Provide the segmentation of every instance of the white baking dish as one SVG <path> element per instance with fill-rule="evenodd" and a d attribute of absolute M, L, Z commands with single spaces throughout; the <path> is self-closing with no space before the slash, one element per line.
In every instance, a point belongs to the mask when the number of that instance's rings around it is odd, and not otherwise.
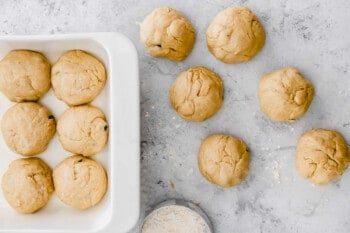
<path fill-rule="evenodd" d="M 53 64 L 61 54 L 68 50 L 81 49 L 91 53 L 103 61 L 107 69 L 108 79 L 104 91 L 91 103 L 103 110 L 108 120 L 110 128 L 109 143 L 105 150 L 92 157 L 102 163 L 108 172 L 109 182 L 108 192 L 101 203 L 95 207 L 85 211 L 75 210 L 64 204 L 54 194 L 46 207 L 35 214 L 29 215 L 17 214 L 6 202 L 0 191 L 0 232 L 62 232 L 66 233 L 73 232 L 126 232 L 135 225 L 139 216 L 140 191 L 139 178 L 139 139 L 140 135 L 139 122 L 139 89 L 137 53 L 132 43 L 123 35 L 116 33 L 95 33 L 93 34 L 55 35 L 45 36 L 12 36 L 0 37 L 0 59 L 10 50 L 19 49 L 28 49 L 42 52 Z M 52 168 L 70 154 L 62 149 L 56 134 L 46 151 L 38 156 L 48 163 Z M 51 89 L 39 102 L 48 107 L 57 119 L 67 107 L 66 105 L 55 97 Z M 22 157 L 9 150 L 0 135 L 0 177 L 4 173 L 11 161 Z M 0 94 L 0 118 L 12 104 L 4 95 Z"/>

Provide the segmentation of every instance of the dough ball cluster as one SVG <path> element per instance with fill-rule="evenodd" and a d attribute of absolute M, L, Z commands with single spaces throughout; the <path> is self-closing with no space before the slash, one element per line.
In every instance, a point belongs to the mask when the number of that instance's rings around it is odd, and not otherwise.
<path fill-rule="evenodd" d="M 37 211 L 46 205 L 54 189 L 51 170 L 45 163 L 45 162 L 38 158 L 26 158 L 24 159 L 17 159 L 10 164 L 8 170 L 4 174 L 2 178 L 2 190 L 5 198 L 10 205 L 18 212 L 27 214 L 36 212 Z"/>
<path fill-rule="evenodd" d="M 56 130 L 56 124 L 55 119 L 51 112 L 45 107 L 40 104 L 32 102 L 25 102 L 23 103 L 19 103 L 9 108 L 3 116 L 1 122 L 1 129 L 5 142 L 10 149 L 16 153 L 26 156 L 32 156 L 45 151 Z"/>
<path fill-rule="evenodd" d="M 252 59 L 263 47 L 265 43 L 265 32 L 260 22 L 253 12 L 247 8 L 243 7 L 229 7 L 218 13 L 208 27 L 206 32 L 207 46 L 210 52 L 218 59 L 225 63 L 235 63 L 246 62 Z"/>
<path fill-rule="evenodd" d="M 0 62 L 0 90 L 12 101 L 19 102 L 8 109 L 2 117 L 1 128 L 4 140 L 9 148 L 15 153 L 25 156 L 33 156 L 45 151 L 56 130 L 56 120 L 50 111 L 39 103 L 26 101 L 36 101 L 50 89 L 50 78 L 57 97 L 72 107 L 65 111 L 57 125 L 60 142 L 65 149 L 77 155 L 67 158 L 55 168 L 54 176 L 57 194 L 63 202 L 77 209 L 86 209 L 96 205 L 103 197 L 107 189 L 107 175 L 102 165 L 95 161 L 84 157 L 93 155 L 101 151 L 107 143 L 108 137 L 108 125 L 102 111 L 98 108 L 83 104 L 91 102 L 102 90 L 106 81 L 106 72 L 104 66 L 98 59 L 83 51 L 79 50 L 70 51 L 62 55 L 53 67 L 50 77 L 50 64 L 42 54 L 26 50 L 16 50 L 9 53 Z M 46 205 L 54 188 L 53 179 L 51 170 L 40 158 L 31 158 L 14 160 L 3 176 L 1 186 L 6 200 L 15 210 L 21 213 L 34 213 Z"/>
<path fill-rule="evenodd" d="M 198 155 L 198 161 L 199 169 L 203 176 L 209 181 L 222 187 L 230 187 L 238 184 L 248 175 L 250 156 L 246 144 L 240 139 L 230 135 L 218 134 L 207 136 L 202 142 Z"/>
<path fill-rule="evenodd" d="M 53 175 L 54 183 L 57 195 L 62 202 L 74 208 L 84 210 L 92 207 L 101 201 L 107 190 L 107 175 L 101 164 L 91 159 L 78 155 L 70 156 L 64 160 L 54 168 Z"/>
<path fill-rule="evenodd" d="M 50 88 L 50 73 L 51 65 L 44 55 L 38 52 L 27 50 L 12 50 L 0 62 L 0 91 L 11 101 L 15 102 L 32 101 L 36 101 L 42 97 Z"/>
<path fill-rule="evenodd" d="M 204 67 L 193 67 L 181 73 L 176 79 L 172 85 L 170 91 L 170 96 L 171 104 L 181 117 L 186 120 L 199 122 L 207 119 L 214 115 L 221 107 L 223 100 L 223 94 L 224 90 L 222 81 L 218 75 L 212 71 Z"/>
<path fill-rule="evenodd" d="M 72 50 L 62 55 L 52 68 L 52 72 L 51 81 L 54 92 L 57 98 L 63 101 L 68 105 L 73 106 L 89 103 L 97 97 L 104 87 L 106 80 L 106 73 L 104 65 L 95 57 L 81 50 Z"/>
<path fill-rule="evenodd" d="M 169 7 L 161 7 L 156 9 L 147 16 L 142 23 L 140 29 L 140 35 L 142 43 L 144 44 L 150 54 L 155 57 L 161 57 L 177 61 L 182 61 L 188 56 L 194 46 L 195 38 L 195 31 L 191 23 L 187 20 L 185 16 L 176 10 Z"/>
<path fill-rule="evenodd" d="M 304 115 L 308 109 L 313 99 L 315 91 L 312 84 L 301 75 L 297 69 L 293 68 L 286 68 L 277 70 L 263 76 L 260 81 L 258 94 L 260 102 L 260 106 L 263 113 L 267 115 L 272 121 L 281 121 L 292 122 Z"/>
<path fill-rule="evenodd" d="M 348 166 L 350 159 L 346 142 L 340 133 L 332 130 L 320 129 L 313 129 L 302 135 L 298 141 L 296 152 L 296 167 L 299 174 L 303 177 L 308 179 L 313 183 L 317 185 L 324 185 L 341 176 Z"/>

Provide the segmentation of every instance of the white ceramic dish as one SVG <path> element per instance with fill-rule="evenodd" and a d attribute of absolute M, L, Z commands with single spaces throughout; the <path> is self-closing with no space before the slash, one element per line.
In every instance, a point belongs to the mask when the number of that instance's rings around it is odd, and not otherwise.
<path fill-rule="evenodd" d="M 105 150 L 93 157 L 102 163 L 107 171 L 109 179 L 109 189 L 102 202 L 95 207 L 85 211 L 75 210 L 64 204 L 54 194 L 46 207 L 35 214 L 29 215 L 18 214 L 9 206 L 0 191 L 0 232 L 60 232 L 64 233 L 83 232 L 112 232 L 116 233 L 127 232 L 136 224 L 139 216 L 140 191 L 139 176 L 139 139 L 140 135 L 139 118 L 139 89 L 137 53 L 131 41 L 121 34 L 115 33 L 97 33 L 93 34 L 54 35 L 44 36 L 12 36 L 0 37 L 0 60 L 8 51 L 16 49 L 28 49 L 42 52 L 53 64 L 64 51 L 75 49 L 81 49 L 91 53 L 103 61 L 107 70 L 108 80 L 103 91 L 91 104 L 104 110 L 110 127 L 109 143 Z M 46 151 L 38 156 L 48 163 L 52 168 L 70 154 L 61 147 L 56 134 Z M 48 107 L 57 119 L 67 107 L 66 105 L 55 97 L 51 89 L 39 102 Z M 9 150 L 0 135 L 0 177 L 5 172 L 10 162 L 21 157 Z M 0 94 L 0 118 L 8 108 L 13 105 L 4 95 Z"/>

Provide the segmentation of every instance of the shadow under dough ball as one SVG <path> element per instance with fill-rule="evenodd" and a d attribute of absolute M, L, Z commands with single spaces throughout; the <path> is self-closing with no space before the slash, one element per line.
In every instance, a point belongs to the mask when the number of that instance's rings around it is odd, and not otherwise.
<path fill-rule="evenodd" d="M 265 43 L 265 33 L 262 25 L 254 13 L 246 7 L 229 7 L 218 13 L 208 27 L 206 32 L 207 46 L 210 52 L 218 59 L 225 63 L 235 63 L 246 62 L 252 59 L 263 47 Z"/>
<path fill-rule="evenodd" d="M 27 214 L 36 212 L 47 204 L 54 189 L 52 178 L 52 171 L 45 163 L 45 162 L 38 158 L 27 158 L 23 159 L 18 159 L 12 162 L 2 178 L 2 191 L 7 202 L 18 212 Z"/>
<path fill-rule="evenodd" d="M 64 149 L 73 153 L 82 155 L 86 156 L 90 156 L 95 154 L 99 152 L 104 148 L 107 143 L 108 139 L 108 124 L 105 117 L 104 113 L 98 108 L 88 105 L 84 105 L 82 106 L 78 106 L 67 109 L 59 119 L 57 125 L 57 130 L 60 141 Z"/>
<path fill-rule="evenodd" d="M 60 200 L 66 204 L 74 208 L 82 210 L 93 207 L 101 201 L 107 190 L 107 175 L 101 164 L 91 159 L 78 155 L 70 156 L 64 160 L 54 168 L 53 177 L 56 193 Z"/>
<path fill-rule="evenodd" d="M 38 52 L 27 50 L 13 50 L 6 55 L 0 62 L 0 91 L 11 101 L 15 102 L 32 101 L 36 101 L 48 91 L 50 87 L 50 71 L 51 65 L 45 56 Z"/>
<path fill-rule="evenodd" d="M 340 133 L 332 130 L 322 129 L 313 129 L 303 134 L 298 141 L 296 151 L 296 168 L 299 175 L 309 180 L 316 185 L 324 185 L 341 176 L 347 168 L 350 161 L 350 159 L 346 142 Z"/>
<path fill-rule="evenodd" d="M 183 14 L 169 7 L 160 7 L 151 12 L 142 22 L 140 28 L 140 36 L 142 42 L 150 54 L 155 57 L 161 57 L 177 61 L 182 61 L 191 53 L 195 40 L 195 30 L 191 24 Z"/>
<path fill-rule="evenodd" d="M 223 100 L 224 87 L 221 79 L 217 74 L 207 68 L 198 66 L 189 69 L 181 73 L 172 84 L 169 94 L 171 103 L 174 108 L 181 117 L 185 120 L 199 122 L 204 121 L 214 115 L 221 107 Z"/>
<path fill-rule="evenodd" d="M 30 102 L 26 102 L 24 103 L 19 103 L 9 108 L 2 117 L 1 124 L 1 129 L 5 142 L 10 149 L 16 153 L 26 156 L 31 156 L 44 152 L 55 133 L 56 129 L 56 124 L 55 119 L 51 112 L 45 107 L 38 103 Z"/>
<path fill-rule="evenodd" d="M 87 52 L 79 50 L 73 50 L 63 54 L 53 66 L 51 74 L 51 81 L 54 92 L 57 98 L 63 101 L 70 106 L 74 106 L 89 103 L 95 99 L 99 95 L 106 83 L 106 71 L 104 65 L 96 58 Z"/>
<path fill-rule="evenodd" d="M 302 76 L 296 68 L 285 68 L 283 69 L 277 70 L 263 76 L 261 79 L 259 84 L 258 95 L 260 103 L 260 107 L 263 113 L 268 116 L 271 120 L 275 121 L 292 122 L 303 116 L 307 111 L 313 99 L 315 91 L 312 83 Z"/>
<path fill-rule="evenodd" d="M 250 156 L 246 144 L 240 139 L 229 135 L 219 134 L 215 134 L 209 136 L 202 141 L 198 155 L 198 164 L 201 174 L 209 181 L 222 187 L 231 187 L 239 184 L 247 176 L 249 168 Z"/>

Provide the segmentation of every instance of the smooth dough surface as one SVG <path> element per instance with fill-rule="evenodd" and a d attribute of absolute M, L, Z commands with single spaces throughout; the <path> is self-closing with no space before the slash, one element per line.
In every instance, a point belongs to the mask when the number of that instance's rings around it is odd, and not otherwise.
<path fill-rule="evenodd" d="M 209 136 L 202 141 L 198 156 L 198 161 L 199 169 L 203 176 L 209 181 L 223 187 L 230 187 L 238 184 L 248 175 L 250 156 L 246 144 L 240 139 L 229 135 L 219 134 L 215 134 Z"/>
<path fill-rule="evenodd" d="M 208 27 L 206 32 L 207 46 L 210 52 L 218 59 L 225 63 L 235 63 L 246 62 L 252 59 L 263 47 L 265 43 L 265 33 L 263 27 L 254 13 L 246 7 L 230 7 L 218 13 Z"/>
<path fill-rule="evenodd" d="M 101 151 L 105 146 L 108 140 L 108 124 L 105 117 L 104 113 L 98 108 L 88 105 L 72 107 L 65 111 L 58 121 L 57 126 L 57 131 L 59 136 L 59 140 L 61 143 L 64 149 L 73 153 L 82 155 L 86 156 L 90 156 L 95 154 Z"/>
<path fill-rule="evenodd" d="M 51 65 L 44 55 L 38 52 L 27 50 L 13 50 L 6 55 L 0 62 L 0 90 L 9 100 L 14 102 L 35 101 L 44 95 L 50 89 L 50 73 Z"/>
<path fill-rule="evenodd" d="M 51 81 L 54 92 L 57 98 L 63 101 L 68 105 L 73 106 L 85 104 L 91 102 L 101 93 L 106 81 L 106 73 L 104 65 L 96 58 L 87 52 L 79 50 L 72 50 L 62 55 L 54 65 L 53 64 L 51 75 L 52 73 Z"/>
<path fill-rule="evenodd" d="M 350 161 L 347 145 L 342 135 L 335 131 L 324 129 L 313 129 L 303 134 L 298 141 L 296 152 L 296 168 L 299 175 L 310 180 L 313 183 L 317 185 L 324 185 L 341 176 L 347 168 Z"/>
<path fill-rule="evenodd" d="M 214 115 L 221 107 L 223 100 L 223 95 L 224 89 L 222 81 L 218 75 L 212 71 L 204 67 L 200 67 L 191 68 L 181 73 L 172 84 L 170 91 L 170 100 L 172 105 L 181 117 L 186 120 L 199 122 L 207 119 Z"/>
<path fill-rule="evenodd" d="M 30 102 L 16 104 L 8 109 L 2 117 L 1 128 L 4 140 L 9 148 L 16 153 L 26 156 L 32 156 L 45 151 L 56 130 L 56 124 L 55 119 L 51 112 L 45 107 L 38 103 Z"/>
<path fill-rule="evenodd" d="M 73 155 L 75 156 L 68 157 L 55 167 L 53 173 L 53 177 L 56 193 L 60 200 L 66 204 L 74 208 L 83 210 L 94 206 L 100 202 L 107 190 L 107 175 L 101 164 L 91 159 L 78 155 Z"/>
<path fill-rule="evenodd" d="M 38 158 L 26 158 L 22 159 L 18 159 L 12 162 L 2 178 L 2 190 L 5 198 L 12 208 L 21 213 L 27 213 L 25 214 L 33 213 L 40 209 L 46 205 L 54 189 L 51 170 L 45 163 L 45 162 Z"/>
<path fill-rule="evenodd" d="M 296 68 L 285 68 L 283 69 L 277 70 L 263 76 L 261 80 L 260 79 L 258 94 L 260 103 L 260 107 L 263 113 L 269 117 L 272 121 L 279 121 L 292 122 L 304 115 L 308 109 L 313 99 L 315 91 L 312 83 L 302 76 Z"/>
<path fill-rule="evenodd" d="M 145 18 L 140 27 L 140 35 L 142 43 L 144 44 L 150 54 L 155 57 L 162 57 L 177 61 L 181 61 L 185 59 L 192 50 L 195 40 L 195 30 L 191 24 L 183 14 L 169 7 L 161 7 L 156 9 Z"/>

